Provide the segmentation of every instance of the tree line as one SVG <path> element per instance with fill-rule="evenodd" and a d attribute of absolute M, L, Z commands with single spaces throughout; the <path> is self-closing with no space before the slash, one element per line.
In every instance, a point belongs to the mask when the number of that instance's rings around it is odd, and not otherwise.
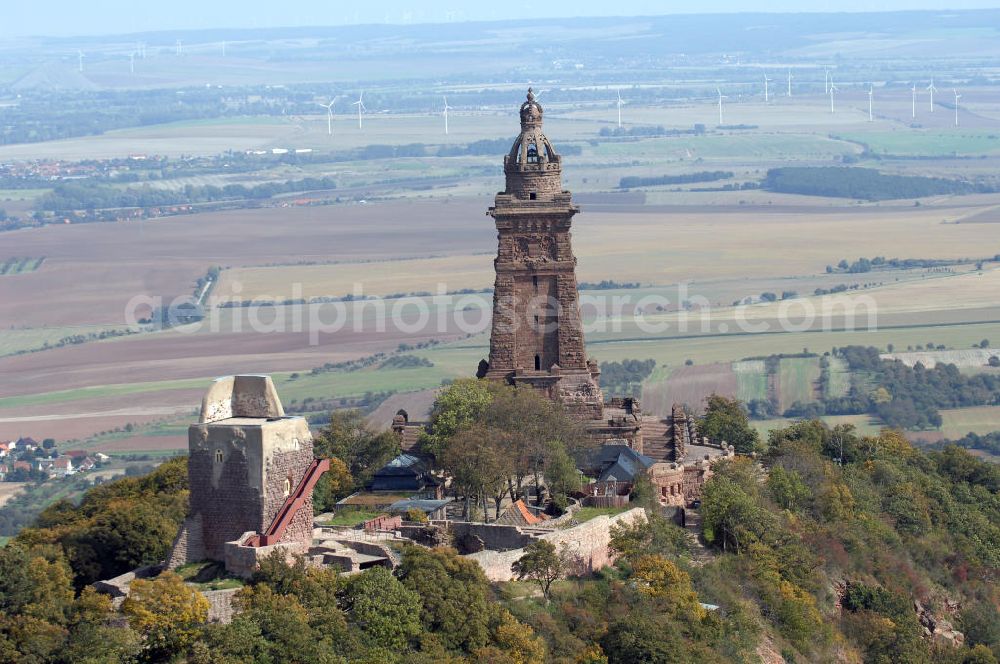
<path fill-rule="evenodd" d="M 192 204 L 227 200 L 266 199 L 280 194 L 306 191 L 336 189 L 336 183 L 332 178 L 325 177 L 264 183 L 252 186 L 233 184 L 220 187 L 212 185 L 187 185 L 181 189 L 168 189 L 154 188 L 147 185 L 142 187 L 121 189 L 105 186 L 75 183 L 61 183 L 41 198 L 39 205 L 41 209 L 51 211 L 91 210 L 108 208 L 151 207 Z"/>
<path fill-rule="evenodd" d="M 666 175 L 650 177 L 628 176 L 620 178 L 618 188 L 625 189 L 640 187 L 708 182 L 730 179 L 734 177 L 734 173 L 729 171 L 703 171 L 693 173 L 674 175 Z"/>
<path fill-rule="evenodd" d="M 642 382 L 651 375 L 656 366 L 656 361 L 652 359 L 641 360 L 631 359 L 626 359 L 621 361 L 601 362 L 600 367 L 601 372 L 600 383 L 603 390 L 610 394 L 632 396 L 636 397 L 641 395 Z"/>
<path fill-rule="evenodd" d="M 997 191 L 996 184 L 931 177 L 884 174 L 875 169 L 855 167 L 781 167 L 769 170 L 761 185 L 763 189 L 774 192 L 875 201 L 922 197 L 949 194 L 989 193 Z"/>
<path fill-rule="evenodd" d="M 939 410 L 957 408 L 1000 404 L 1000 375 L 982 373 L 965 376 L 954 364 L 938 363 L 931 369 L 918 362 L 912 368 L 899 360 L 881 359 L 877 347 L 849 346 L 833 350 L 834 354 L 845 360 L 853 374 L 864 379 L 855 379 L 847 396 L 828 398 L 812 403 L 795 403 L 783 414 L 787 417 L 816 417 L 824 415 L 870 414 L 877 417 L 888 426 L 906 429 L 928 429 L 941 427 L 942 419 Z"/>

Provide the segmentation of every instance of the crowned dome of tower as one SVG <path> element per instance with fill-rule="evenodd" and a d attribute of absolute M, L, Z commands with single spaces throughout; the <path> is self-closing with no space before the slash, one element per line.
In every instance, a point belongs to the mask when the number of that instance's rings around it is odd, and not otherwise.
<path fill-rule="evenodd" d="M 526 100 L 520 107 L 520 118 L 521 130 L 504 161 L 507 184 L 506 192 L 522 197 L 526 194 L 534 193 L 538 196 L 561 192 L 561 159 L 542 130 L 543 118 L 543 111 L 534 94 L 533 89 L 529 88 Z"/>
<path fill-rule="evenodd" d="M 534 96 L 533 89 L 529 87 L 526 101 L 520 106 L 520 118 L 522 130 L 535 127 L 541 127 L 542 123 L 543 109 Z"/>

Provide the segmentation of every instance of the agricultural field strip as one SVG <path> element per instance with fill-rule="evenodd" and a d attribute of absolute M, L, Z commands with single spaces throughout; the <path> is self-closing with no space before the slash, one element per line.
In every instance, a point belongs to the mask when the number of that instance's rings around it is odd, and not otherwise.
<path fill-rule="evenodd" d="M 778 380 L 779 408 L 782 413 L 796 402 L 808 403 L 816 400 L 816 386 L 820 375 L 819 358 L 781 358 L 779 365 Z"/>

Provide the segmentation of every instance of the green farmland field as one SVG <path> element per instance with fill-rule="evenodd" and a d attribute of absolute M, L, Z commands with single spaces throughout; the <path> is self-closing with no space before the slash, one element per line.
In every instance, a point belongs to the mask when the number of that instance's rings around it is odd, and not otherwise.
<path fill-rule="evenodd" d="M 796 402 L 806 403 L 815 401 L 815 386 L 820 376 L 820 371 L 818 358 L 785 358 L 780 361 L 779 380 L 780 409 L 782 413 Z"/>
<path fill-rule="evenodd" d="M 734 362 L 732 366 L 733 370 L 736 375 L 738 387 L 737 398 L 747 403 L 756 400 L 768 400 L 768 377 L 764 360 L 749 360 L 740 362 Z"/>
<path fill-rule="evenodd" d="M 881 132 L 840 134 L 842 138 L 867 145 L 872 153 L 908 156 L 991 155 L 1000 154 L 1000 132 L 968 129 L 954 132 Z"/>

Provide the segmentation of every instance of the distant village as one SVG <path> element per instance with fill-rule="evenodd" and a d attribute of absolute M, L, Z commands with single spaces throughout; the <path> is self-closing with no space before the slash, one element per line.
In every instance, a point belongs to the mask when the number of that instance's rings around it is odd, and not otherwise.
<path fill-rule="evenodd" d="M 54 439 L 44 439 L 41 443 L 30 437 L 21 437 L 16 440 L 0 442 L 0 481 L 14 482 L 41 481 L 68 477 L 98 469 L 111 460 L 109 456 L 99 452 L 84 450 L 71 450 L 64 452 L 58 450 Z"/>

